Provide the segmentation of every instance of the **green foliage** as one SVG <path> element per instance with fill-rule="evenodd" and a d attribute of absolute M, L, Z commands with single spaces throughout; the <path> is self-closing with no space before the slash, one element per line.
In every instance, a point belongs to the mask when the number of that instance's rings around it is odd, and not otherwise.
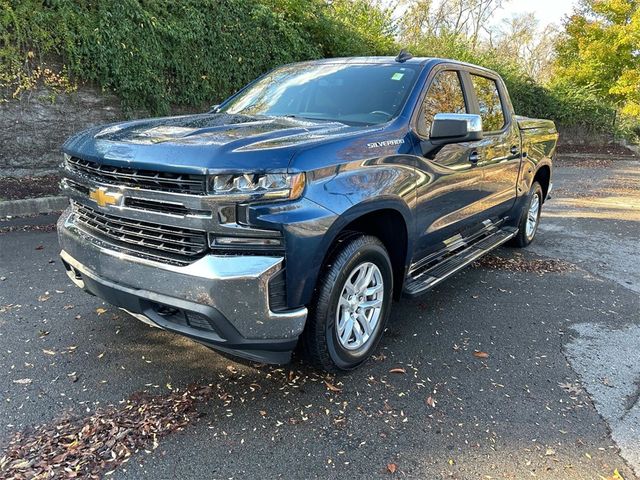
<path fill-rule="evenodd" d="M 564 36 L 557 46 L 557 80 L 563 84 L 570 83 L 579 87 L 587 87 L 597 95 L 620 107 L 623 114 L 640 118 L 640 0 L 582 0 L 581 9 L 573 14 L 566 23 Z"/>
<path fill-rule="evenodd" d="M 202 108 L 224 99 L 245 84 L 276 65 L 313 58 L 361 55 L 395 55 L 399 49 L 395 39 L 397 20 L 377 0 L 63 0 L 0 0 L 0 93 L 17 96 L 41 82 L 57 91 L 72 91 L 76 82 L 91 82 L 118 95 L 126 111 L 145 110 L 153 114 L 166 114 L 174 106 Z M 499 50 L 481 46 L 474 48 L 468 37 L 441 24 L 435 33 L 418 32 L 408 46 L 413 55 L 451 58 L 485 66 L 499 72 L 506 81 L 518 114 L 554 119 L 561 127 L 631 136 L 640 123 L 631 113 L 640 104 L 639 27 L 638 0 L 584 0 L 585 13 L 572 15 L 558 49 L 558 76 L 547 86 L 532 80 L 512 58 Z M 625 109 L 630 114 L 616 120 L 616 109 Z"/>
<path fill-rule="evenodd" d="M 531 78 L 517 65 L 501 56 L 499 51 L 488 49 L 472 50 L 467 39 L 458 36 L 442 34 L 436 37 L 423 38 L 421 43 L 411 47 L 412 52 L 425 56 L 450 58 L 475 64 L 497 71 L 505 81 L 516 112 L 521 115 L 539 118 L 549 118 L 554 120 L 561 129 L 578 129 L 586 133 L 616 135 L 630 137 L 629 123 L 616 121 L 616 111 L 613 105 L 598 95 L 593 88 L 557 81 L 549 85 L 542 85 Z"/>
<path fill-rule="evenodd" d="M 174 104 L 202 107 L 223 99 L 262 73 L 279 64 L 327 56 L 342 56 L 391 52 L 393 43 L 388 14 L 371 6 L 369 2 L 360 0 L 348 5 L 342 0 L 329 4 L 321 0 L 153 0 L 102 0 L 98 2 L 82 0 L 0 0 L 0 88 L 17 93 L 33 85 L 35 69 L 49 58 L 60 59 L 73 78 L 94 83 L 119 95 L 126 110 L 144 109 L 154 113 L 167 113 Z M 349 8 L 357 15 L 346 15 Z"/>
<path fill-rule="evenodd" d="M 372 4 L 371 0 L 335 0 L 331 2 L 324 0 L 258 0 L 298 29 L 301 36 L 321 51 L 322 57 L 333 57 L 367 55 L 384 55 L 396 53 L 396 45 L 393 37 L 394 27 L 390 10 L 384 10 Z"/>

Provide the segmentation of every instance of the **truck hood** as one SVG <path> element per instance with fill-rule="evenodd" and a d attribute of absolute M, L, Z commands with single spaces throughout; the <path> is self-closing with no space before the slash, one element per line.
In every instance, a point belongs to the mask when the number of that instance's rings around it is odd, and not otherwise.
<path fill-rule="evenodd" d="M 214 173 L 218 171 L 261 171 L 287 168 L 296 150 L 315 143 L 337 140 L 369 130 L 374 131 L 380 127 L 356 127 L 337 122 L 317 121 L 296 118 L 237 115 L 208 113 L 188 116 L 158 118 L 118 123 L 100 127 L 94 127 L 73 136 L 62 146 L 65 153 L 95 162 L 125 167 L 169 171 L 199 173 Z"/>

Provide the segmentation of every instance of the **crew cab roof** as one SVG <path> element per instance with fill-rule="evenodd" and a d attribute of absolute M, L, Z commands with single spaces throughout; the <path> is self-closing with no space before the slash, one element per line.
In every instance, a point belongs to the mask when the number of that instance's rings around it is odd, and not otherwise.
<path fill-rule="evenodd" d="M 396 61 L 396 57 L 390 56 L 362 56 L 358 57 L 350 57 L 328 58 L 307 61 L 301 63 L 318 64 L 347 64 L 351 63 L 356 64 L 391 64 L 400 63 Z M 407 64 L 423 64 L 431 60 L 437 60 L 437 59 L 426 57 L 414 57 L 401 63 Z"/>
<path fill-rule="evenodd" d="M 376 64 L 394 64 L 417 65 L 423 66 L 427 64 L 434 66 L 440 63 L 445 63 L 459 65 L 485 71 L 494 75 L 498 75 L 495 71 L 473 64 L 452 59 L 432 57 L 414 57 L 399 63 L 394 56 L 360 56 L 358 57 L 348 57 L 328 58 L 299 62 L 303 64 L 367 64 L 375 65 Z"/>

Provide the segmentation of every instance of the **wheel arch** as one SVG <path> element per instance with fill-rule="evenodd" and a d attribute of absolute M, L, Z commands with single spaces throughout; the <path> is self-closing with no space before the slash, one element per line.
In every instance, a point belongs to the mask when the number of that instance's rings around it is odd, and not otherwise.
<path fill-rule="evenodd" d="M 551 169 L 550 165 L 542 164 L 537 169 L 533 178 L 532 183 L 537 181 L 541 185 L 543 192 L 543 196 L 542 203 L 546 200 L 550 185 L 551 177 Z"/>
<path fill-rule="evenodd" d="M 329 259 L 338 243 L 346 237 L 355 233 L 372 235 L 380 239 L 386 248 L 392 263 L 394 279 L 394 298 L 399 298 L 408 266 L 410 262 L 413 245 L 413 222 L 409 207 L 403 202 L 392 199 L 380 200 L 373 202 L 365 202 L 355 206 L 343 213 L 327 232 L 324 248 L 317 255 L 316 260 L 322 266 Z"/>

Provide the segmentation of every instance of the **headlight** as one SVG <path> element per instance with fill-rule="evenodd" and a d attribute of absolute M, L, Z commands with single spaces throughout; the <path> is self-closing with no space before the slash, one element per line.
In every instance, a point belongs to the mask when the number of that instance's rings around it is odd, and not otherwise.
<path fill-rule="evenodd" d="M 243 174 L 227 174 L 215 175 L 210 181 L 210 193 L 216 195 L 243 196 L 247 196 L 258 199 L 296 199 L 300 197 L 304 189 L 305 179 L 305 173 L 300 173 L 296 174 L 278 173 L 256 174 L 245 173 Z"/>

